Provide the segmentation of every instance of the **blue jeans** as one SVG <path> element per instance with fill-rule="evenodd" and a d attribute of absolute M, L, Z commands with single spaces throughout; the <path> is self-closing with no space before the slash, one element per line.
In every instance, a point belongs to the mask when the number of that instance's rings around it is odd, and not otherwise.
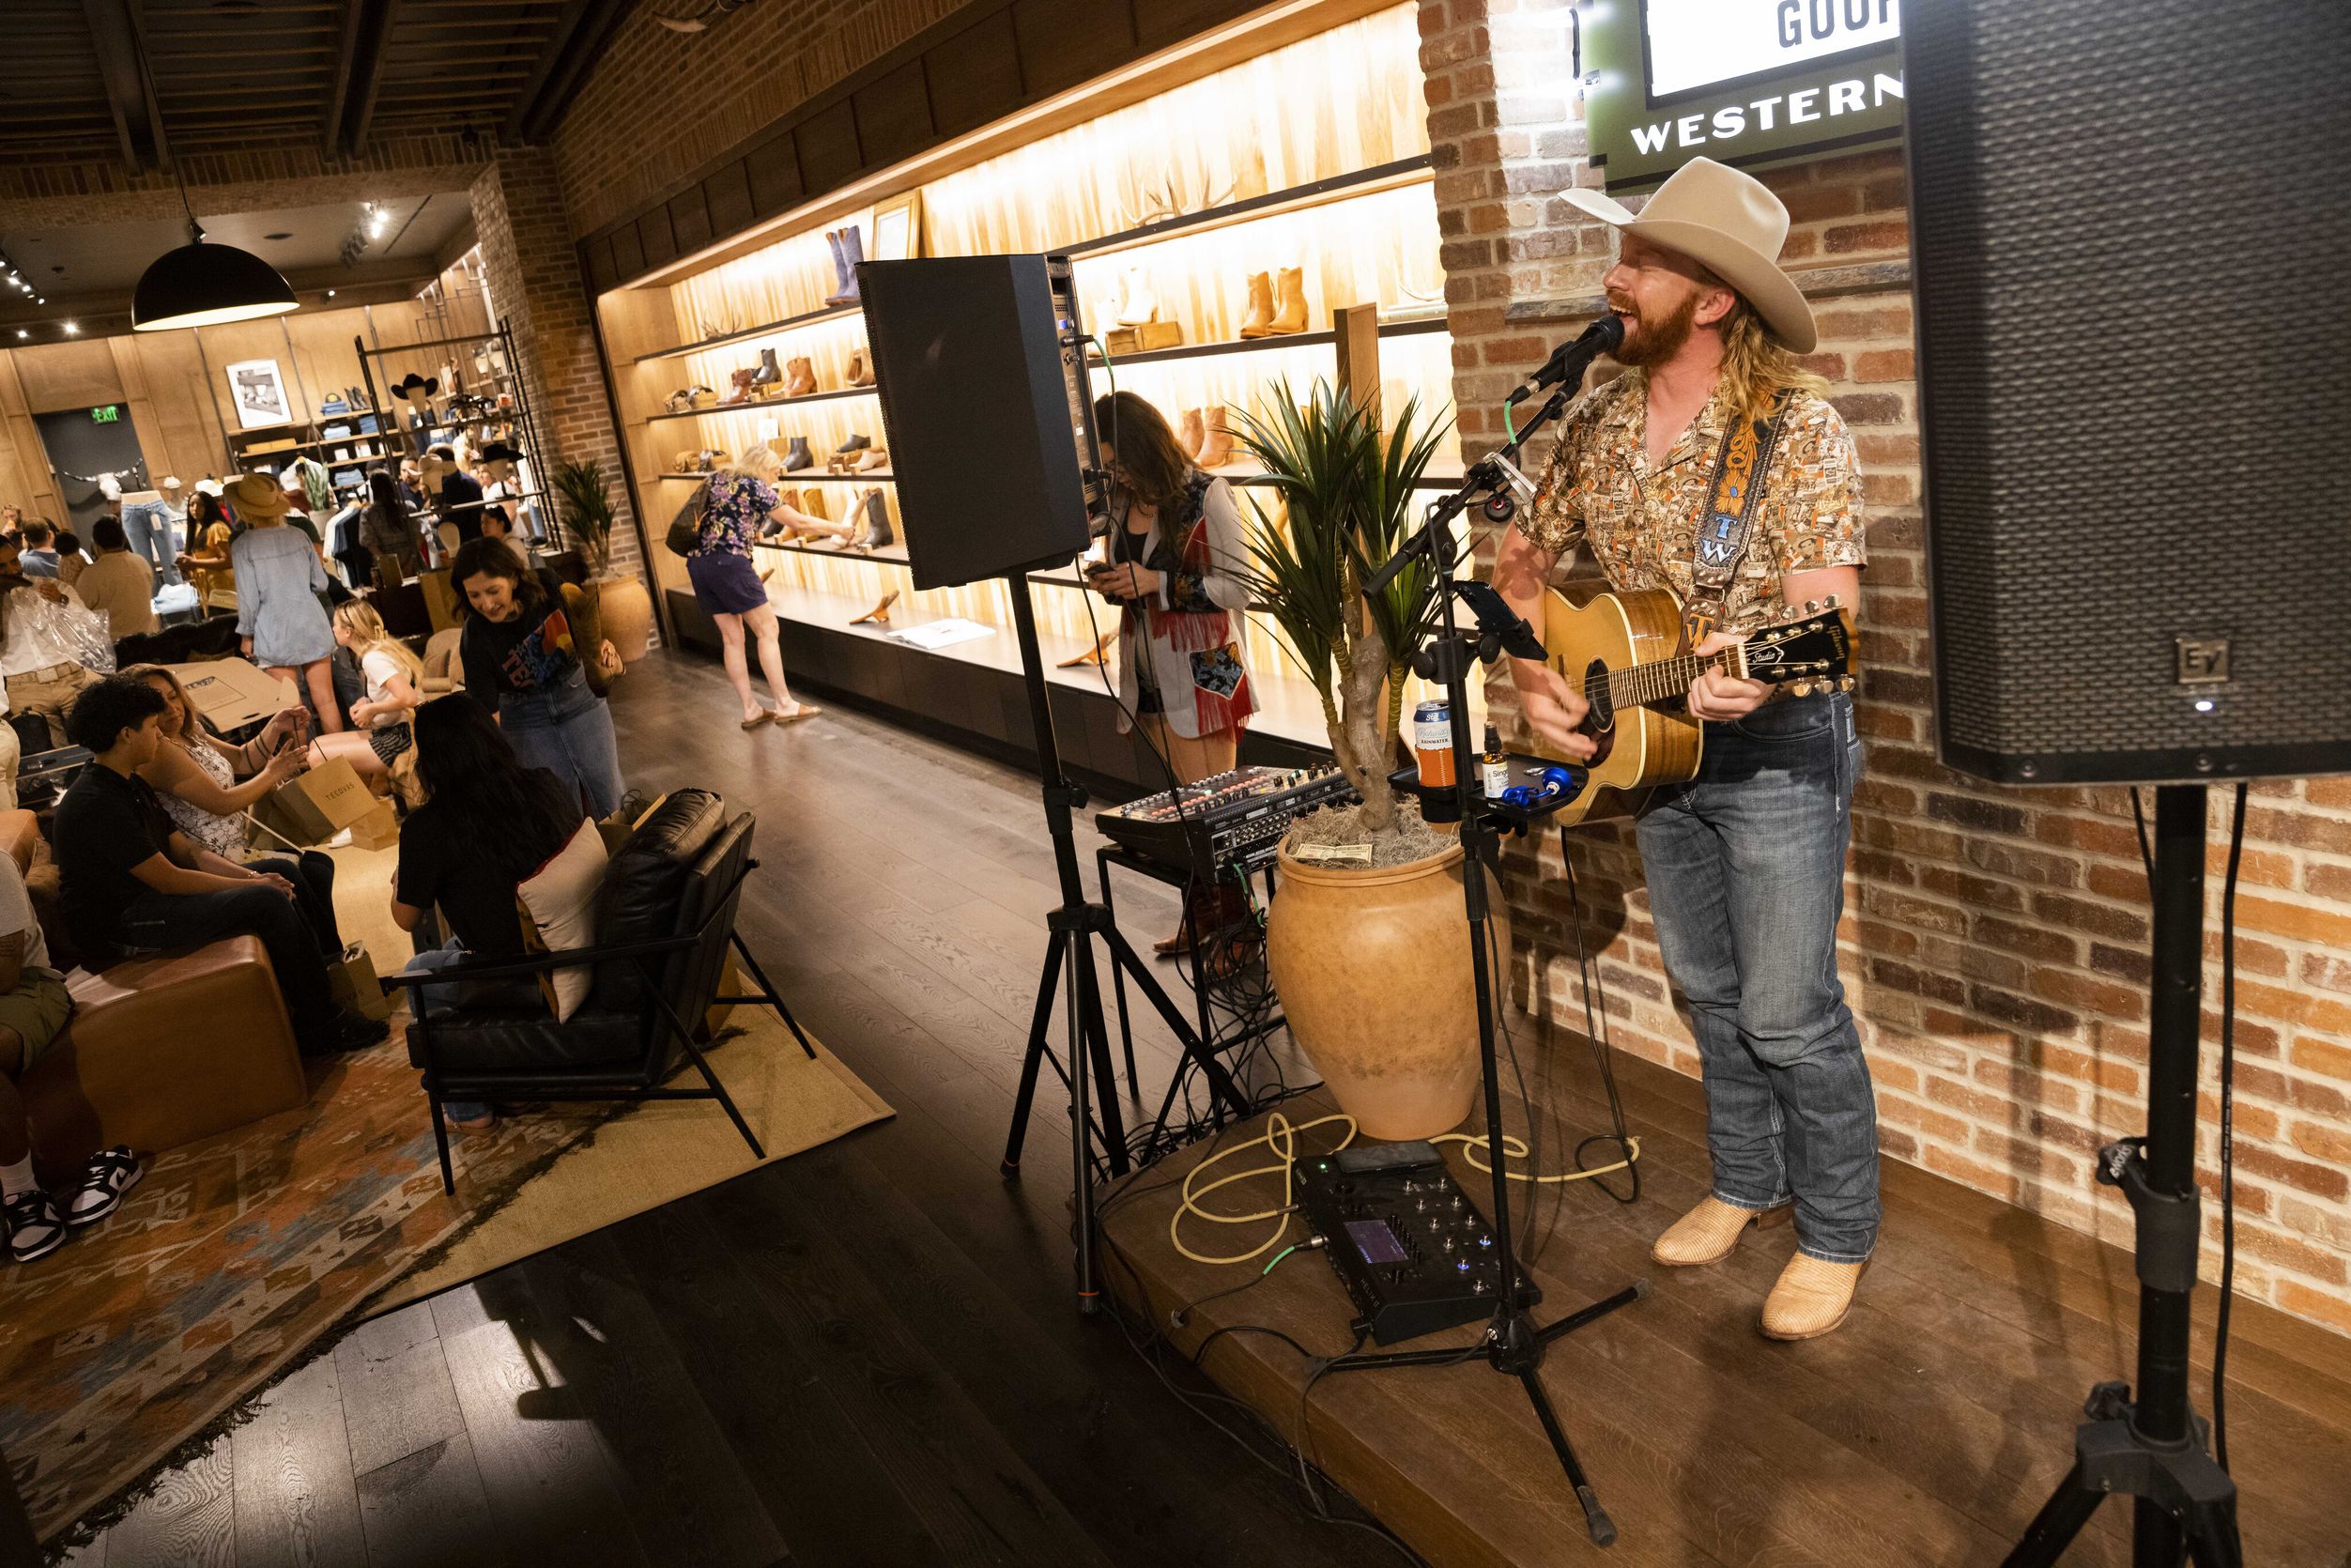
<path fill-rule="evenodd" d="M 1742 1208 L 1767 1209 L 1793 1199 L 1800 1251 L 1828 1262 L 1859 1262 L 1871 1255 L 1881 1218 L 1874 1099 L 1866 1061 L 1837 972 L 1836 941 L 1852 793 L 1861 758 L 1851 697 L 1833 694 L 1771 703 L 1733 724 L 1707 724 L 1701 771 L 1694 782 L 1661 792 L 1638 820 L 1637 838 L 1665 966 L 1688 1005 L 1707 1093 L 1713 1197 Z"/>
<path fill-rule="evenodd" d="M 121 520 L 131 550 L 155 565 L 159 586 L 169 586 L 180 581 L 175 561 L 177 553 L 177 517 L 162 501 L 126 503 L 122 509 Z"/>
<path fill-rule="evenodd" d="M 457 938 L 452 937 L 442 946 L 416 953 L 403 972 L 408 974 L 430 973 L 463 961 L 472 956 Z M 440 1007 L 457 1006 L 460 985 L 420 986 L 411 992 L 413 1009 L 420 1015 Z M 473 1121 L 488 1112 L 487 1103 L 443 1099 L 442 1109 L 451 1119 Z"/>
<path fill-rule="evenodd" d="M 586 802 L 592 815 L 602 819 L 617 810 L 623 792 L 615 733 L 607 701 L 589 689 L 584 671 L 576 668 L 562 684 L 526 692 L 501 692 L 498 709 L 501 730 L 525 766 L 549 769 Z"/>

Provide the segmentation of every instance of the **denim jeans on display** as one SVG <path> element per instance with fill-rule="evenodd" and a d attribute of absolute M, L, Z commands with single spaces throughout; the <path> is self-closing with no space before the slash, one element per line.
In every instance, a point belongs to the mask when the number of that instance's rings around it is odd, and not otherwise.
<path fill-rule="evenodd" d="M 155 565 L 159 587 L 175 585 L 180 580 L 175 560 L 178 551 L 177 517 L 164 502 L 158 500 L 124 504 L 120 517 L 131 551 Z"/>
<path fill-rule="evenodd" d="M 525 766 L 546 768 L 583 796 L 592 816 L 603 818 L 617 810 L 624 792 L 618 760 L 616 737 L 607 703 L 589 688 L 584 671 L 576 668 L 562 684 L 531 691 L 500 693 L 498 711 L 501 729 Z"/>
<path fill-rule="evenodd" d="M 410 974 L 428 973 L 464 961 L 473 956 L 453 936 L 442 946 L 419 952 L 412 957 L 404 973 Z M 421 986 L 411 992 L 413 1011 L 420 1016 L 438 1008 L 457 1006 L 460 985 Z M 443 1111 L 452 1120 L 476 1120 L 489 1110 L 486 1103 L 443 1099 Z"/>
<path fill-rule="evenodd" d="M 1825 695 L 1770 703 L 1736 723 L 1707 725 L 1701 771 L 1694 782 L 1661 792 L 1638 820 L 1636 835 L 1667 972 L 1686 1000 L 1700 1054 L 1708 1105 L 1713 1197 L 1743 1208 L 1762 1209 L 1793 1200 L 1800 1250 L 1825 1262 L 1858 1262 L 1870 1256 L 1881 1220 L 1876 1120 L 1868 1070 L 1837 972 L 1836 946 L 1852 792 L 1862 756 L 1850 696 Z"/>

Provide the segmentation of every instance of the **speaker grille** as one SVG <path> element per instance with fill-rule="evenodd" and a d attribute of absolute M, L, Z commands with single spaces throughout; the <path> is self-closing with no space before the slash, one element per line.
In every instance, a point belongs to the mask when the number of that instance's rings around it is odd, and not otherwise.
<path fill-rule="evenodd" d="M 1906 8 L 1907 87 L 1928 541 L 1942 743 L 1952 764 L 2001 778 L 2109 780 L 2351 769 L 2351 291 L 2346 291 L 2351 103 L 2342 83 L 2347 13 L 2338 0 L 1936 0 Z M 2181 638 L 2227 639 L 2230 677 L 2220 684 L 2185 686 L 2176 678 Z"/>

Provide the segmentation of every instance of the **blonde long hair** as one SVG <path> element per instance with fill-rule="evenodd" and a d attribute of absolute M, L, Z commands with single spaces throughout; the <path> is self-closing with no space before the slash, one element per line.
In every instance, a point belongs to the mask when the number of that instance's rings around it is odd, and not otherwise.
<path fill-rule="evenodd" d="M 1772 335 L 1758 311 L 1743 297 L 1738 297 L 1730 313 L 1719 326 L 1723 344 L 1721 377 L 1734 391 L 1731 413 L 1736 418 L 1751 421 L 1767 417 L 1775 397 L 1783 389 L 1825 396 L 1830 383 L 1822 377 L 1806 368 L 1796 355 Z"/>
<path fill-rule="evenodd" d="M 361 599 L 352 599 L 336 607 L 333 621 L 349 635 L 353 657 L 362 659 L 371 652 L 382 651 L 393 658 L 412 686 L 421 691 L 423 675 L 423 662 L 403 643 L 391 635 L 372 605 Z"/>
<path fill-rule="evenodd" d="M 167 684 L 177 697 L 183 716 L 180 729 L 177 733 L 165 732 L 165 738 L 188 745 L 199 734 L 210 732 L 212 728 L 190 699 L 183 684 L 173 670 L 164 665 L 154 663 L 139 663 L 116 671 L 118 678 L 143 680 L 158 679 Z"/>

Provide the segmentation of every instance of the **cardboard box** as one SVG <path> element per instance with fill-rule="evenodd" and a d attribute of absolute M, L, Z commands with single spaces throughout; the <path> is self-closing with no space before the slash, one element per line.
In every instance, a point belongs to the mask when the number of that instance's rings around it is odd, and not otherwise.
<path fill-rule="evenodd" d="M 242 657 L 168 666 L 202 715 L 225 734 L 270 717 L 284 708 L 300 706 L 300 699 L 292 683 L 273 678 Z"/>
<path fill-rule="evenodd" d="M 359 822 L 379 805 L 348 761 L 336 759 L 300 774 L 254 804 L 253 814 L 266 839 L 299 847 L 317 845 Z"/>
<path fill-rule="evenodd" d="M 458 626 L 462 623 L 463 604 L 452 584 L 448 568 L 422 571 L 418 579 L 424 600 L 432 629 L 438 631 Z M 454 539 L 444 541 L 453 552 Z"/>
<path fill-rule="evenodd" d="M 383 850 L 396 847 L 399 839 L 399 821 L 390 801 L 378 801 L 375 807 L 350 827 L 353 846 L 369 850 Z"/>
<path fill-rule="evenodd" d="M 392 1000 L 384 992 L 368 950 L 359 942 L 347 945 L 341 959 L 328 964 L 331 998 L 338 1004 L 371 1020 L 383 1020 L 390 1015 Z"/>

